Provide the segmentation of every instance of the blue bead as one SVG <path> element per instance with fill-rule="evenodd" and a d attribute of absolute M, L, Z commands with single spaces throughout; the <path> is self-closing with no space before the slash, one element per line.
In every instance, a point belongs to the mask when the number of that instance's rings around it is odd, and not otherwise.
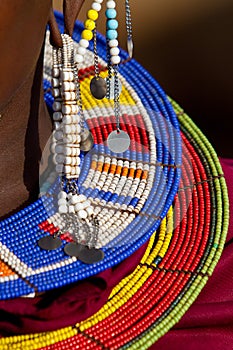
<path fill-rule="evenodd" d="M 112 20 L 108 20 L 107 23 L 107 28 L 110 30 L 116 30 L 118 27 L 118 21 L 114 19 L 110 19 Z"/>
<path fill-rule="evenodd" d="M 117 13 L 115 9 L 107 9 L 105 13 L 105 14 L 108 19 L 112 19 L 116 18 Z"/>
<path fill-rule="evenodd" d="M 118 34 L 116 30 L 109 29 L 108 31 L 107 29 L 106 35 L 107 39 L 112 40 L 117 38 L 118 36 Z"/>

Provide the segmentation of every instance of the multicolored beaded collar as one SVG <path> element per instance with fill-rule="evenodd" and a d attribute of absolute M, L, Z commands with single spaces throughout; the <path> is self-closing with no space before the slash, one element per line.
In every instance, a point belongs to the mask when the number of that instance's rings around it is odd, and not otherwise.
<path fill-rule="evenodd" d="M 117 155 L 108 150 L 105 144 L 107 134 L 112 131 L 114 122 L 113 115 L 113 101 L 106 99 L 99 101 L 95 100 L 88 91 L 90 78 L 94 76 L 94 70 L 92 65 L 93 59 L 91 52 L 87 52 L 85 63 L 80 70 L 81 91 L 83 96 L 84 116 L 93 136 L 95 144 L 93 150 L 86 155 L 82 154 L 81 165 L 81 174 L 79 179 L 80 193 L 91 199 L 99 209 L 99 215 L 101 222 L 100 242 L 105 255 L 104 260 L 89 266 L 79 261 L 74 257 L 67 257 L 64 252 L 64 247 L 67 243 L 67 237 L 62 235 L 63 245 L 55 251 L 47 251 L 40 249 L 37 243 L 40 238 L 54 233 L 55 227 L 47 220 L 55 213 L 53 193 L 56 189 L 56 184 L 49 189 L 46 195 L 20 212 L 1 222 L 0 241 L 1 248 L 0 257 L 15 273 L 1 277 L 1 298 L 6 299 L 56 288 L 86 278 L 118 263 L 134 252 L 147 240 L 158 227 L 168 211 L 177 192 L 181 173 L 181 140 L 177 118 L 173 108 L 164 92 L 155 80 L 134 60 L 120 66 L 119 75 L 123 87 L 120 97 L 121 108 L 123 113 L 120 123 L 122 129 L 126 128 L 131 140 L 131 147 L 125 152 Z M 44 85 L 46 91 L 51 88 L 49 80 L 52 54 L 48 45 L 46 45 L 45 62 L 45 78 Z M 104 38 L 98 35 L 100 62 L 100 68 L 107 66 L 104 61 L 105 47 Z M 81 25 L 77 24 L 75 29 L 74 40 L 78 42 L 80 38 Z M 50 108 L 54 100 L 48 91 L 45 95 L 47 104 Z M 56 15 L 62 33 L 62 16 Z M 126 60 L 126 54 L 121 52 L 122 58 Z M 49 184 L 44 184 L 47 189 Z"/>

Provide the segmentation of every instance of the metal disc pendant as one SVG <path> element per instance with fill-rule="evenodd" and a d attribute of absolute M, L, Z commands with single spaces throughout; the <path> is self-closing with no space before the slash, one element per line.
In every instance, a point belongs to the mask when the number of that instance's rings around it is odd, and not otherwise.
<path fill-rule="evenodd" d="M 83 133 L 81 134 L 81 138 L 80 149 L 85 152 L 87 152 L 91 150 L 93 146 L 94 142 L 93 137 L 91 133 L 88 129 L 85 129 Z"/>
<path fill-rule="evenodd" d="M 107 90 L 107 96 L 105 96 L 109 99 L 112 99 L 113 101 L 114 97 L 115 85 L 115 80 L 114 75 L 111 79 L 107 78 L 105 79 L 109 79 L 109 82 L 107 84 L 108 89 Z M 120 96 L 122 89 L 122 84 L 119 78 L 118 80 L 118 92 L 119 96 Z"/>
<path fill-rule="evenodd" d="M 109 135 L 107 141 L 108 148 L 113 152 L 118 153 L 122 153 L 126 151 L 129 148 L 130 144 L 130 139 L 129 135 L 125 132 L 121 130 L 114 130 L 116 131 L 112 131 Z"/>
<path fill-rule="evenodd" d="M 48 236 L 46 236 L 38 240 L 38 245 L 41 249 L 48 250 L 54 250 L 58 248 L 62 245 L 62 242 L 60 238 L 58 237 Z"/>
<path fill-rule="evenodd" d="M 90 89 L 93 96 L 97 99 L 103 99 L 106 95 L 107 91 L 107 87 L 105 79 L 102 78 L 98 76 L 92 79 L 90 85 Z"/>
<path fill-rule="evenodd" d="M 79 260 L 86 264 L 91 264 L 96 263 L 102 260 L 103 260 L 104 256 L 104 252 L 101 250 L 93 248 L 88 248 L 87 246 L 83 246 L 83 247 L 78 258 L 79 258 Z"/>
<path fill-rule="evenodd" d="M 78 258 L 83 248 L 83 246 L 77 243 L 73 242 L 69 243 L 64 247 L 64 252 L 68 255 L 73 257 L 77 257 Z"/>

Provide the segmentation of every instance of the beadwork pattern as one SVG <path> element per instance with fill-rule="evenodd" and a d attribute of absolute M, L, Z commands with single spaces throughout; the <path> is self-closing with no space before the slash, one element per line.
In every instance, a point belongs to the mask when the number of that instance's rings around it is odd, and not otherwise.
<path fill-rule="evenodd" d="M 93 99 L 89 91 L 89 81 L 94 76 L 93 55 L 87 50 L 85 63 L 80 63 L 79 73 L 85 118 L 94 139 L 94 149 L 90 152 L 80 154 L 81 162 L 81 172 L 78 181 L 79 191 L 90 200 L 100 223 L 100 228 L 96 247 L 102 247 L 105 255 L 104 260 L 90 266 L 65 255 L 63 249 L 70 237 L 62 236 L 63 245 L 55 251 L 44 251 L 36 244 L 40 238 L 56 232 L 57 228 L 52 224 L 50 219 L 56 212 L 53 195 L 56 190 L 57 182 L 48 189 L 47 194 L 25 209 L 0 223 L 0 258 L 15 271 L 15 275 L 2 277 L 1 290 L 1 298 L 6 299 L 43 291 L 84 279 L 118 263 L 138 249 L 157 229 L 172 203 L 178 187 L 180 177 L 181 151 L 181 142 L 177 118 L 167 97 L 161 88 L 137 62 L 133 60 L 129 63 L 121 66 L 119 70 L 119 77 L 123 86 L 120 98 L 121 111 L 120 128 L 128 132 L 131 139 L 130 149 L 121 154 L 115 154 L 109 150 L 105 142 L 108 134 L 115 128 L 113 101 L 105 99 L 101 101 Z M 48 78 L 51 55 L 47 46 L 45 73 L 45 90 L 51 88 Z M 104 66 L 105 43 L 103 37 L 98 35 L 101 71 Z M 54 100 L 49 91 L 45 96 L 50 109 Z M 81 25 L 77 24 L 74 39 L 79 42 Z M 58 15 L 57 19 L 61 27 L 62 17 Z M 144 79 L 150 79 L 150 84 L 144 85 Z M 126 59 L 126 53 L 122 52 L 122 57 Z"/>
<path fill-rule="evenodd" d="M 94 315 L 78 324 L 52 332 L 9 337 L 0 339 L 0 346 L 2 350 L 20 349 L 24 350 L 41 349 L 47 350 L 80 348 L 85 349 L 147 349 L 173 326 L 180 319 L 197 297 L 211 275 L 221 255 L 223 249 L 229 222 L 229 205 L 226 184 L 217 155 L 208 141 L 201 132 L 173 100 L 172 105 L 179 119 L 182 132 L 183 147 L 182 176 L 179 189 L 171 208 L 156 234 L 152 235 L 143 259 L 132 274 L 121 281 L 113 290 L 107 303 Z M 148 87 L 155 84 L 153 78 L 146 72 L 136 62 L 132 62 L 121 68 L 127 78 L 131 85 L 138 85 L 129 72 L 135 74 L 144 73 L 143 84 Z M 10 275 L 9 288 L 22 288 L 19 282 L 15 285 L 16 279 L 9 268 L 2 262 L 0 266 L 4 272 L 3 276 Z M 25 266 L 11 255 L 11 262 L 23 275 Z M 38 202 L 25 209 L 24 216 L 31 215 L 37 208 Z M 143 92 L 139 95 L 145 97 L 145 104 L 150 103 L 150 95 Z M 9 219 L 8 223 L 15 232 L 19 225 L 15 227 L 12 223 L 14 219 Z M 41 223 L 46 215 L 42 215 L 37 223 Z M 33 229 L 28 221 L 28 230 Z M 46 99 L 51 99 L 49 94 Z"/>
<path fill-rule="evenodd" d="M 49 350 L 61 350 L 77 348 L 84 349 L 132 349 L 136 350 L 147 349 L 170 329 L 180 319 L 197 297 L 211 275 L 221 255 L 223 249 L 229 222 L 229 206 L 226 186 L 221 167 L 216 154 L 208 141 L 194 124 L 175 102 L 172 103 L 180 120 L 185 151 L 183 155 L 181 183 L 172 208 L 168 211 L 167 216 L 162 222 L 158 232 L 152 235 L 143 258 L 132 274 L 122 280 L 113 290 L 107 302 L 97 313 L 85 320 L 75 325 L 52 332 L 9 337 L 0 340 L 0 345 L 3 350 L 16 349 L 34 350 L 38 349 Z M 188 203 L 188 207 L 182 219 L 183 209 Z"/>

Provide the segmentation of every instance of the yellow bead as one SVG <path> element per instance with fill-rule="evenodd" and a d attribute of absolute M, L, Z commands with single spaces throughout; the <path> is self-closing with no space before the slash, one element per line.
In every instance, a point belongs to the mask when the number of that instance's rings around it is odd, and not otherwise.
<path fill-rule="evenodd" d="M 97 20 L 98 16 L 98 12 L 96 10 L 90 9 L 87 13 L 87 17 L 92 20 L 95 21 Z"/>
<path fill-rule="evenodd" d="M 95 27 L 95 22 L 91 19 L 87 19 L 85 22 L 85 27 L 87 30 L 91 30 L 92 31 Z"/>
<path fill-rule="evenodd" d="M 89 41 L 93 38 L 93 34 L 91 30 L 90 30 L 84 29 L 86 30 L 83 30 L 82 34 L 82 38 L 88 40 Z"/>

